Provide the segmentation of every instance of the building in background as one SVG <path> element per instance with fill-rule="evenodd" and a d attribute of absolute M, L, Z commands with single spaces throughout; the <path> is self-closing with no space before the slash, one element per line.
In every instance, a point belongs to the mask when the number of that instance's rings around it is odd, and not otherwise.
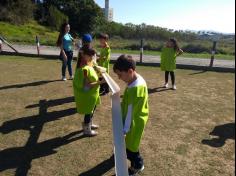
<path fill-rule="evenodd" d="M 110 8 L 109 5 L 109 0 L 105 0 L 105 8 L 103 8 L 103 9 L 105 16 L 106 20 L 110 22 L 113 21 L 113 8 Z"/>

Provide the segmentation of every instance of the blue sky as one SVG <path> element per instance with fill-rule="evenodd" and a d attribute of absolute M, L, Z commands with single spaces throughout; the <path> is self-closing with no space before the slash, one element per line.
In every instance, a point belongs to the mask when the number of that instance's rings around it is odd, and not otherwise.
<path fill-rule="evenodd" d="M 235 0 L 110 0 L 110 7 L 114 9 L 114 21 L 124 23 L 130 22 L 134 24 L 139 24 L 144 23 L 176 30 L 211 30 L 219 32 L 230 33 L 235 33 Z M 94 0 L 100 6 L 104 8 L 105 0 Z"/>

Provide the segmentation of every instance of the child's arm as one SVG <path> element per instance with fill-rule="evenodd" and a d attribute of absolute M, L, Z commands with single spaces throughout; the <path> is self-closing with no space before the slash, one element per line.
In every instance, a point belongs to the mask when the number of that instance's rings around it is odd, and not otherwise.
<path fill-rule="evenodd" d="M 126 117 L 124 126 L 123 130 L 124 134 L 127 134 L 130 130 L 132 119 L 132 114 L 133 106 L 131 105 L 129 105 L 128 108 L 127 116 Z"/>
<path fill-rule="evenodd" d="M 94 82 L 92 82 L 88 79 L 87 75 L 87 71 L 85 69 L 84 71 L 84 76 L 85 78 L 84 83 L 84 87 L 87 88 L 91 89 L 92 88 L 102 84 L 106 82 L 103 78 L 100 82 L 99 80 Z"/>

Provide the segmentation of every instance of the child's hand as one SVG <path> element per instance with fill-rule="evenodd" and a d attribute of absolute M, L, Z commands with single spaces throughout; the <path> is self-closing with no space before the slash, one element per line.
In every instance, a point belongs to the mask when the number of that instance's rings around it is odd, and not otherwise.
<path fill-rule="evenodd" d="M 103 77 L 100 81 L 101 84 L 106 83 L 106 81 Z"/>

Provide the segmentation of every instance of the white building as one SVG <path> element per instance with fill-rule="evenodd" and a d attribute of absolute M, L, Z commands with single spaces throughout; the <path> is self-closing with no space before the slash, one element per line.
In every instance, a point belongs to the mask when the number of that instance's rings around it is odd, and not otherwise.
<path fill-rule="evenodd" d="M 113 21 L 113 8 L 110 8 L 109 5 L 109 0 L 105 0 L 105 8 L 103 8 L 103 9 L 105 16 L 106 20 L 110 22 Z"/>

